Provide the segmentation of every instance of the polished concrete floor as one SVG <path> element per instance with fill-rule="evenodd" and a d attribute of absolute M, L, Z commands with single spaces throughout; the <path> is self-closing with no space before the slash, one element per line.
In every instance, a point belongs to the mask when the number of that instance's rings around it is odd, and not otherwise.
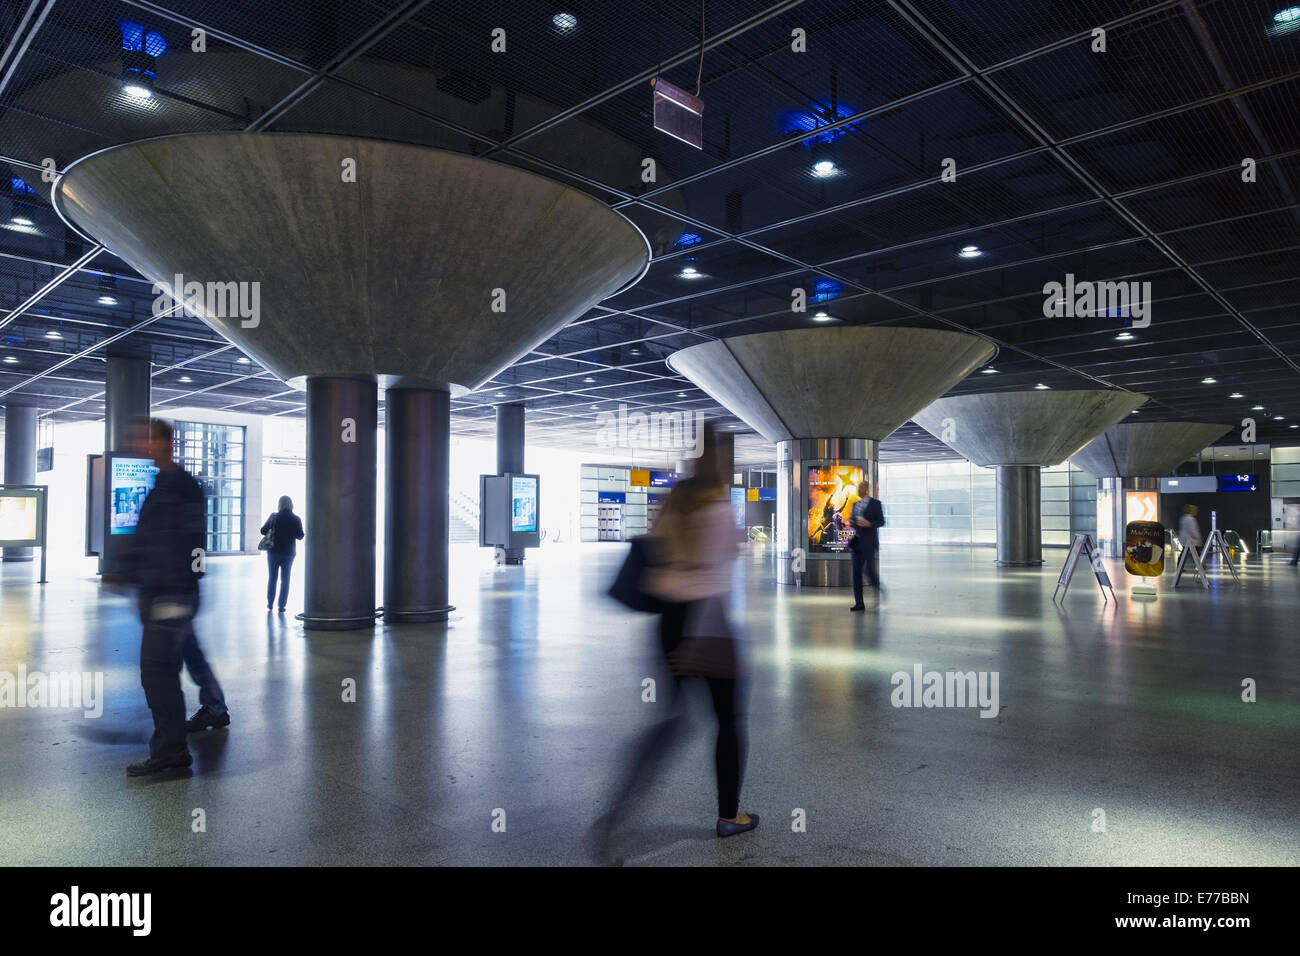
<path fill-rule="evenodd" d="M 884 593 L 852 615 L 848 592 L 776 587 L 768 561 L 754 553 L 737 562 L 734 616 L 748 659 L 749 762 L 741 806 L 764 817 L 759 831 L 728 840 L 715 839 L 710 713 L 701 703 L 696 735 L 680 746 L 618 844 L 628 865 L 901 864 L 1300 864 L 1300 577 L 1282 554 L 1247 563 L 1240 588 L 1219 578 L 1210 592 L 1162 581 L 1158 599 L 1137 600 L 1117 565 L 1118 603 L 1103 604 L 1092 578 L 1081 571 L 1061 608 L 1050 600 L 1063 552 L 1051 550 L 1043 570 L 997 570 L 990 549 L 894 548 L 883 554 Z M 60 563 L 43 589 L 31 584 L 32 566 L 7 564 L 0 572 L 0 671 L 104 671 L 108 704 L 98 720 L 61 709 L 0 709 L 0 861 L 10 864 L 363 864 L 591 864 L 587 830 L 605 810 L 629 740 L 663 714 L 666 705 L 642 702 L 642 678 L 655 675 L 651 618 L 625 612 L 603 594 L 623 554 L 619 545 L 553 546 L 532 553 L 524 568 L 494 568 L 485 551 L 457 544 L 452 559 L 455 612 L 449 625 L 381 627 L 373 633 L 307 633 L 294 621 L 264 611 L 264 563 L 258 558 L 211 559 L 198 631 L 228 695 L 233 725 L 190 739 L 196 758 L 191 773 L 152 780 L 127 779 L 123 767 L 143 755 L 151 724 L 138 679 L 139 627 L 127 597 L 101 593 L 90 565 Z M 968 708 L 895 708 L 891 674 L 923 669 L 998 672 L 1000 713 L 991 720 Z M 1241 701 L 1245 678 L 1256 681 L 1258 702 Z M 356 703 L 341 700 L 346 678 L 357 681 Z M 204 810 L 206 832 L 192 832 L 195 809 Z M 804 833 L 791 826 L 798 809 L 807 816 Z M 196 689 L 186 678 L 187 703 L 196 707 Z"/>

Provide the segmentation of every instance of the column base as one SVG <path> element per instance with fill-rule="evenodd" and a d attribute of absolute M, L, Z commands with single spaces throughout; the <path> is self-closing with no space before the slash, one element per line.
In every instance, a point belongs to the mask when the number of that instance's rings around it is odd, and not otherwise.
<path fill-rule="evenodd" d="M 353 630 L 375 627 L 377 616 L 381 613 L 377 610 L 368 617 L 310 617 L 304 613 L 296 615 L 296 619 L 303 622 L 304 627 L 309 630 Z"/>
<path fill-rule="evenodd" d="M 424 623 L 446 621 L 450 612 L 455 610 L 455 606 L 449 605 L 440 608 L 418 609 L 382 609 L 384 623 Z"/>
<path fill-rule="evenodd" d="M 1011 561 L 995 559 L 995 565 L 999 567 L 1042 567 L 1045 562 L 1041 560 L 1031 561 Z"/>

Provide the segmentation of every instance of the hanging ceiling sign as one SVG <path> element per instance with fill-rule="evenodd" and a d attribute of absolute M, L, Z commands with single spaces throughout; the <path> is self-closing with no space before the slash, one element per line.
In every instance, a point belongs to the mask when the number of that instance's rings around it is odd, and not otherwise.
<path fill-rule="evenodd" d="M 654 93 L 653 120 L 655 129 L 682 141 L 698 149 L 702 149 L 703 141 L 702 116 L 704 105 L 702 100 L 657 77 L 652 82 Z"/>

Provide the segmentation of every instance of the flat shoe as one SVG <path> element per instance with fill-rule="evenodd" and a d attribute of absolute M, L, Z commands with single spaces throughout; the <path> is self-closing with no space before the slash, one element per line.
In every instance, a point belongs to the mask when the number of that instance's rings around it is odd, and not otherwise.
<path fill-rule="evenodd" d="M 720 818 L 717 822 L 717 837 L 722 838 L 729 837 L 755 829 L 759 823 L 759 818 L 757 814 L 749 814 L 750 819 L 748 823 L 736 823 Z"/>

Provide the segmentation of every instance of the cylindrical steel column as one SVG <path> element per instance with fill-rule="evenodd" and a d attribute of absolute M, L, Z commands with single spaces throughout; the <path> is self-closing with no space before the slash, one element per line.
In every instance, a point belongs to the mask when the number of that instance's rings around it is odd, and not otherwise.
<path fill-rule="evenodd" d="M 497 475 L 509 473 L 523 473 L 525 466 L 525 427 L 524 406 L 518 404 L 496 405 L 497 455 Z M 506 548 L 505 563 L 513 565 L 523 564 L 525 550 L 517 548 Z"/>
<path fill-rule="evenodd" d="M 3 476 L 5 484 L 34 484 L 36 472 L 36 441 L 37 407 L 7 403 L 5 407 L 5 449 Z M 32 561 L 33 549 L 26 547 L 8 547 L 3 549 L 3 561 Z"/>
<path fill-rule="evenodd" d="M 105 423 L 105 451 L 128 451 L 131 437 L 129 430 L 132 420 L 148 417 L 150 413 L 151 364 L 148 358 L 129 355 L 115 355 L 110 353 L 106 358 Z"/>
<path fill-rule="evenodd" d="M 865 479 L 870 482 L 872 493 L 878 495 L 878 444 L 875 440 L 835 438 L 831 439 L 799 439 L 780 442 L 777 446 L 777 502 L 778 538 L 777 581 L 782 584 L 802 583 L 807 586 L 830 587 L 851 586 L 851 554 L 846 550 L 831 550 L 810 539 L 811 507 L 809 472 L 812 467 L 826 466 L 861 467 Z"/>
<path fill-rule="evenodd" d="M 449 392 L 423 388 L 391 387 L 385 391 L 386 488 L 384 584 L 384 620 L 389 623 L 428 622 L 448 619 L 448 562 L 450 401 Z"/>
<path fill-rule="evenodd" d="M 725 481 L 729 486 L 733 483 L 735 470 L 734 433 L 729 431 L 725 432 L 719 431 L 715 435 L 716 452 L 720 471 L 725 477 Z"/>
<path fill-rule="evenodd" d="M 307 379 L 307 431 L 305 612 L 299 617 L 308 629 L 337 630 L 373 627 L 375 620 L 375 549 L 377 518 L 377 385 L 373 379 L 314 377 Z"/>
<path fill-rule="evenodd" d="M 1041 543 L 1041 470 L 1039 466 L 999 465 L 996 474 L 996 564 L 1011 566 L 1041 566 L 1043 562 Z"/>

